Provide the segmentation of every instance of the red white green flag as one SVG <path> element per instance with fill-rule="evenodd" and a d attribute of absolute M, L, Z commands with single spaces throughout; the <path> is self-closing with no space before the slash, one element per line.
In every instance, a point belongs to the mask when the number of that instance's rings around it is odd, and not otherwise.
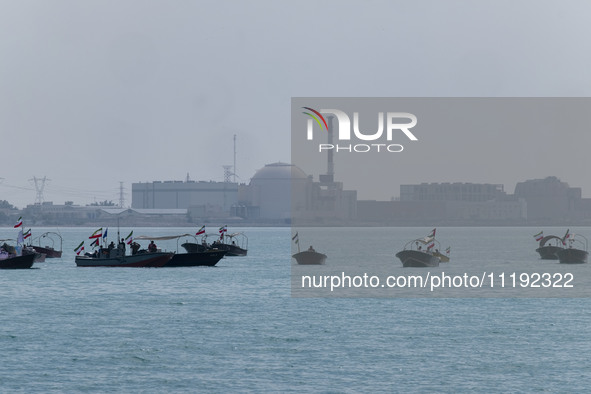
<path fill-rule="evenodd" d="M 125 240 L 128 245 L 132 243 L 133 241 L 133 230 L 132 230 L 129 235 L 125 238 Z"/>
<path fill-rule="evenodd" d="M 102 228 L 100 228 L 94 232 L 89 238 L 90 239 L 97 239 L 102 237 Z"/>
<path fill-rule="evenodd" d="M 18 228 L 18 227 L 22 226 L 23 223 L 22 218 L 23 217 L 19 217 L 15 225 L 14 224 L 14 228 Z"/>
<path fill-rule="evenodd" d="M 203 226 L 197 231 L 196 235 L 200 235 L 205 233 L 205 225 Z"/>
<path fill-rule="evenodd" d="M 84 241 L 82 241 L 74 250 L 78 256 L 84 249 Z"/>

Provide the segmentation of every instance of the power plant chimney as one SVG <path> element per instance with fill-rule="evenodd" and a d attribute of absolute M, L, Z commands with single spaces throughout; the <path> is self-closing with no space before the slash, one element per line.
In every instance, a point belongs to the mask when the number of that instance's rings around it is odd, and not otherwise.
<path fill-rule="evenodd" d="M 327 174 L 330 178 L 330 182 L 334 182 L 334 170 L 333 151 L 331 148 L 329 151 L 328 149 L 327 166 Z M 328 144 L 332 145 L 333 143 L 333 121 L 334 117 L 329 115 L 328 120 Z"/>
<path fill-rule="evenodd" d="M 319 174 L 319 179 L 320 183 L 327 184 L 334 184 L 334 171 L 333 150 L 331 149 L 327 151 L 327 174 Z M 327 116 L 327 122 L 328 128 L 327 132 L 328 136 L 328 140 L 327 143 L 331 145 L 333 144 L 333 122 L 334 116 Z"/>

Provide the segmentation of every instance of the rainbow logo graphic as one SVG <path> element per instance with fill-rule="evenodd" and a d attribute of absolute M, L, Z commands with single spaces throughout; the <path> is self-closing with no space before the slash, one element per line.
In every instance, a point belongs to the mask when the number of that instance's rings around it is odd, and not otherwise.
<path fill-rule="evenodd" d="M 317 122 L 320 127 L 320 129 L 324 129 L 322 123 L 323 123 L 326 130 L 328 131 L 328 126 L 326 121 L 324 117 L 317 111 L 309 107 L 301 107 L 311 112 L 301 112 L 311 117 Z M 320 120 L 323 120 L 321 124 Z"/>

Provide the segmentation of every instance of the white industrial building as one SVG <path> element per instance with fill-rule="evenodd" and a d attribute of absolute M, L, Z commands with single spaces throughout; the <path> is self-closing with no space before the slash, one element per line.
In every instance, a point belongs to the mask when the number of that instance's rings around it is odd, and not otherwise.
<path fill-rule="evenodd" d="M 236 205 L 238 198 L 238 183 L 227 182 L 197 181 L 157 181 L 145 183 L 132 183 L 132 208 L 141 209 L 188 209 L 197 207 L 205 213 L 210 214 L 229 213 L 232 206 Z"/>

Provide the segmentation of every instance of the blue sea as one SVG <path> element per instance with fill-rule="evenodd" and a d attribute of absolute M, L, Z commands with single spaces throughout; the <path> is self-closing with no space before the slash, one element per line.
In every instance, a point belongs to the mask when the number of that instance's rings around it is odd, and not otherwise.
<path fill-rule="evenodd" d="M 76 268 L 73 249 L 93 232 L 96 228 L 33 228 L 33 238 L 45 231 L 59 231 L 64 239 L 64 257 L 35 264 L 32 270 L 0 271 L 0 392 L 140 392 L 145 393 L 182 392 L 562 392 L 587 392 L 591 384 L 591 311 L 588 298 L 515 298 L 491 297 L 449 298 L 399 297 L 294 298 L 291 287 L 291 232 L 289 228 L 244 228 L 249 240 L 248 257 L 226 257 L 213 267 L 165 268 Z M 502 257 L 486 256 L 502 265 L 538 262 L 535 252 L 536 243 L 531 237 L 539 228 L 493 229 L 490 242 L 502 244 Z M 393 256 L 407 239 L 428 234 L 428 229 L 396 229 L 391 243 L 376 251 L 373 247 L 366 255 L 390 260 L 394 271 L 401 265 Z M 452 248 L 452 264 L 467 264 L 456 240 L 487 233 L 487 229 L 456 228 L 438 230 L 443 243 L 446 231 Z M 134 228 L 134 235 L 167 235 L 195 231 L 187 228 Z M 16 238 L 16 229 L 2 228 L 0 238 Z M 177 250 L 177 241 L 157 242 L 162 249 Z M 329 254 L 325 269 L 340 260 Z M 122 227 L 120 234 L 126 236 L 131 229 Z M 108 229 L 113 239 L 117 229 Z M 307 235 L 300 231 L 303 243 Z"/>

